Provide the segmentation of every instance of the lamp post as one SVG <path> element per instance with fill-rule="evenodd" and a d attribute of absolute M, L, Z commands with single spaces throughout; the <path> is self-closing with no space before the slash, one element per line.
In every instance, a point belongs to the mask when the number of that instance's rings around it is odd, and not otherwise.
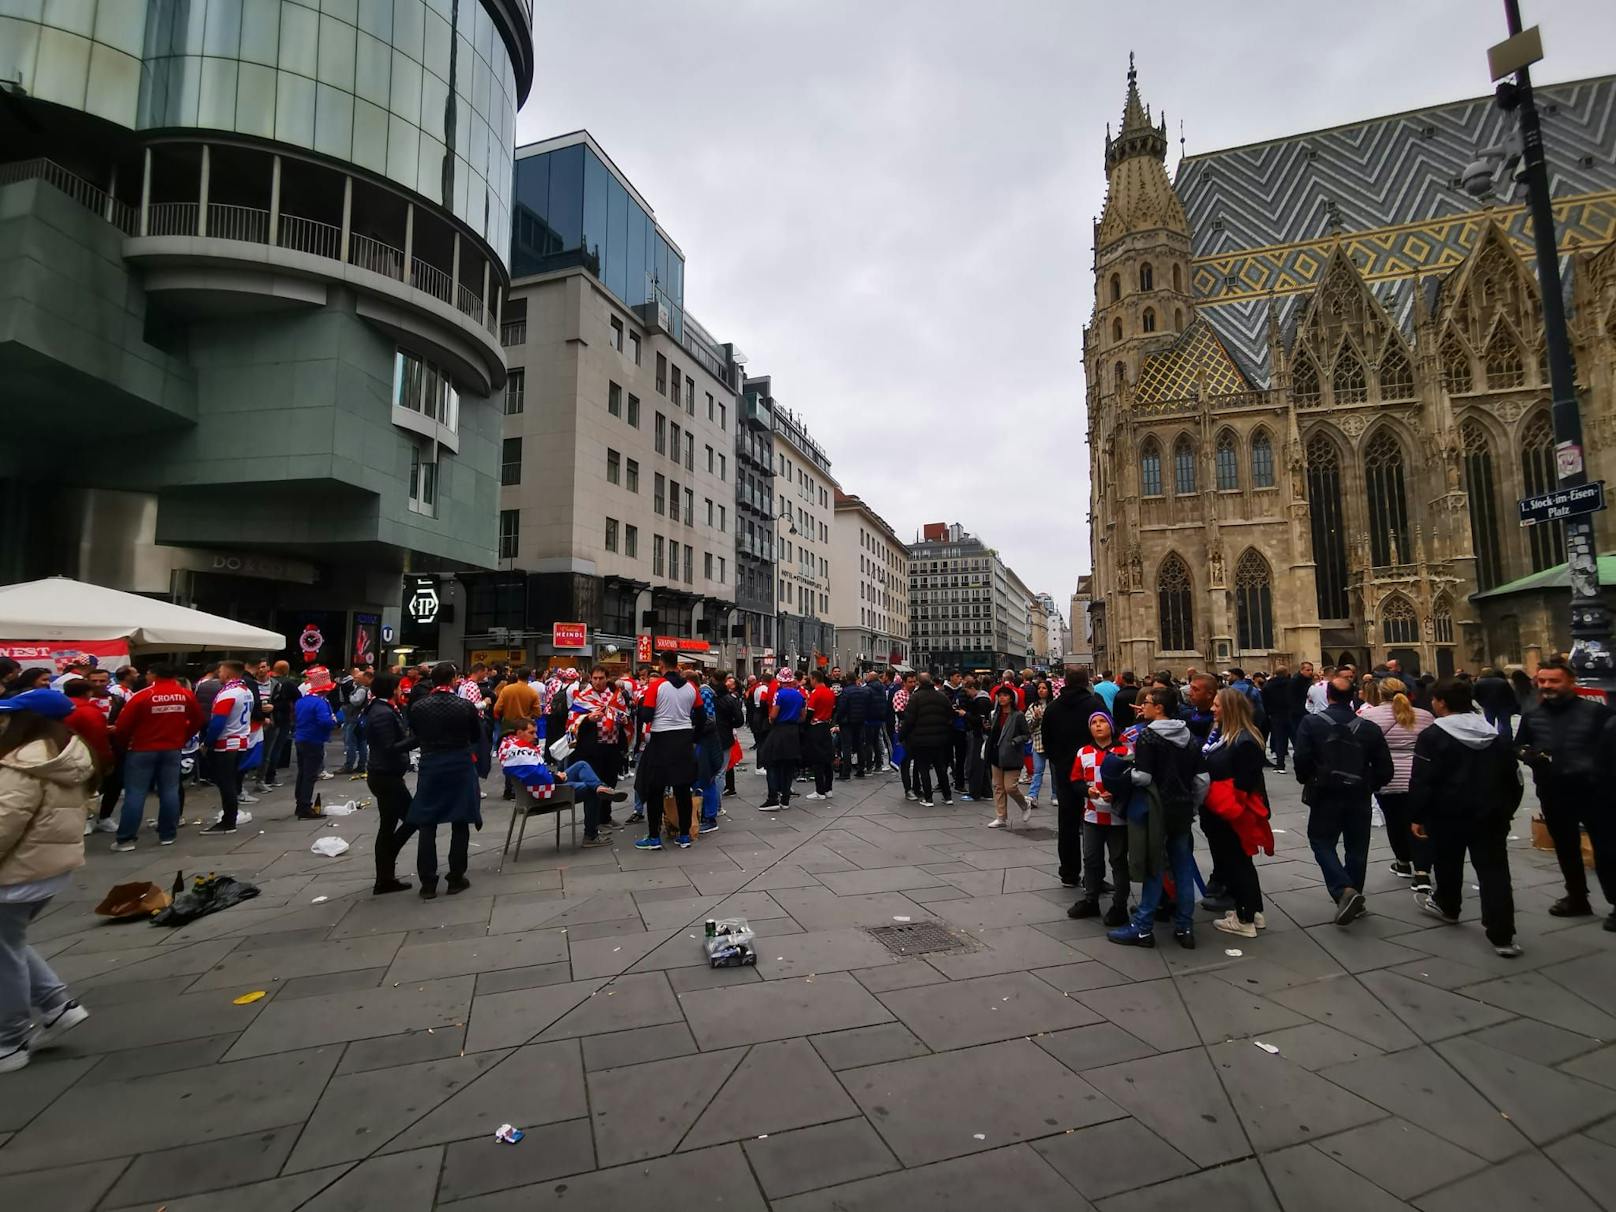
<path fill-rule="evenodd" d="M 1515 80 L 1498 82 L 1496 96 L 1500 109 L 1517 112 L 1522 148 L 1522 175 L 1527 185 L 1545 330 L 1558 480 L 1561 489 L 1587 484 L 1579 406 L 1574 381 L 1574 366 L 1567 325 L 1554 221 L 1540 119 L 1534 102 L 1529 64 L 1542 56 L 1536 28 L 1523 33 L 1518 0 L 1503 0 L 1511 39 L 1490 49 L 1489 60 L 1495 81 L 1512 72 Z M 1613 663 L 1610 614 L 1600 600 L 1593 514 L 1581 513 L 1564 519 L 1571 601 L 1571 663 L 1579 679 L 1608 690 L 1616 683 L 1616 667 Z"/>

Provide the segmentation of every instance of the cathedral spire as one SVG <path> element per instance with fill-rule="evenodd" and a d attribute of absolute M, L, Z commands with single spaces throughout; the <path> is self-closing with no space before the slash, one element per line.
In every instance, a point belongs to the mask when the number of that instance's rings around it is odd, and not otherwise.
<path fill-rule="evenodd" d="M 1128 231 L 1164 228 L 1188 235 L 1188 225 L 1180 203 L 1164 171 L 1168 142 L 1164 116 L 1154 120 L 1149 107 L 1142 101 L 1133 54 L 1130 52 L 1121 128 L 1113 138 L 1107 131 L 1105 158 L 1108 180 L 1107 201 L 1098 242 L 1103 246 Z"/>
<path fill-rule="evenodd" d="M 1126 90 L 1121 127 L 1115 139 L 1111 138 L 1108 130 L 1106 148 L 1106 163 L 1108 171 L 1122 160 L 1135 155 L 1153 155 L 1164 162 L 1167 148 L 1165 118 L 1159 123 L 1153 123 L 1149 107 L 1141 101 L 1133 52 L 1130 51 Z"/>
<path fill-rule="evenodd" d="M 1149 127 L 1149 110 L 1141 103 L 1137 83 L 1137 72 L 1134 61 L 1134 52 L 1129 52 L 1129 68 L 1127 74 L 1127 88 L 1123 113 L 1122 130 L 1126 132 Z"/>

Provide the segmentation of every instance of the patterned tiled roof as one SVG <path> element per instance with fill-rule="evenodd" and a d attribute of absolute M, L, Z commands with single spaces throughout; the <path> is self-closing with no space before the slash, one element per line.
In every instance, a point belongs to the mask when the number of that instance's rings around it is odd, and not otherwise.
<path fill-rule="evenodd" d="M 1193 390 L 1202 391 L 1209 397 L 1243 392 L 1249 389 L 1248 382 L 1208 323 L 1198 317 L 1166 348 L 1147 357 L 1142 364 L 1136 392 L 1136 402 L 1141 405 L 1188 398 Z M 1200 380 L 1205 375 L 1204 388 Z"/>
<path fill-rule="evenodd" d="M 1462 262 L 1490 217 L 1498 221 L 1528 261 L 1532 253 L 1523 205 L 1482 208 L 1458 186 L 1458 177 L 1480 148 L 1504 143 L 1516 124 L 1489 96 L 1183 159 L 1175 183 L 1192 228 L 1192 281 L 1198 307 L 1254 381 L 1267 382 L 1267 307 L 1273 297 L 1282 327 L 1293 320 L 1303 295 L 1315 286 L 1335 240 L 1340 239 L 1381 303 L 1406 333 L 1410 329 L 1417 276 L 1447 271 Z M 1562 252 L 1598 246 L 1616 239 L 1616 75 L 1537 88 Z"/>

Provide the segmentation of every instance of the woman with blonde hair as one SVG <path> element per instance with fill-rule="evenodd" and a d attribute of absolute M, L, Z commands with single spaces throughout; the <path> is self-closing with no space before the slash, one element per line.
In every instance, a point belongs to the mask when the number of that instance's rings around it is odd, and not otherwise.
<path fill-rule="evenodd" d="M 1265 925 L 1260 885 L 1253 858 L 1259 848 L 1272 856 L 1274 845 L 1269 821 L 1270 811 L 1263 773 L 1266 766 L 1265 739 L 1257 726 L 1251 702 L 1243 692 L 1231 687 L 1219 691 L 1212 702 L 1214 725 L 1203 750 L 1210 776 L 1203 827 L 1216 869 L 1234 901 L 1234 908 L 1212 924 L 1221 931 L 1253 939 Z"/>
<path fill-rule="evenodd" d="M 1383 680 L 1379 704 L 1365 708 L 1359 713 L 1362 718 L 1376 724 L 1384 733 L 1393 762 L 1394 778 L 1376 793 L 1380 809 L 1384 816 L 1388 840 L 1395 856 L 1388 870 L 1401 877 L 1411 879 L 1414 893 L 1430 893 L 1430 843 L 1414 836 L 1410 828 L 1409 792 L 1416 740 L 1421 732 L 1435 721 L 1432 713 L 1411 705 L 1404 682 L 1394 677 Z"/>

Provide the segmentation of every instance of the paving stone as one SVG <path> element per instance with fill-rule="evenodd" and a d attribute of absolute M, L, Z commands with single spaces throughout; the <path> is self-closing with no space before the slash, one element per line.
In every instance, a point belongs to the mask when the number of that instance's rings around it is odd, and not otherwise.
<path fill-rule="evenodd" d="M 1314 1147 L 1404 1200 L 1449 1183 L 1486 1167 L 1486 1161 L 1402 1118 L 1390 1117 L 1314 1142 Z"/>
<path fill-rule="evenodd" d="M 1608 1212 L 1616 1208 L 1616 1147 L 1580 1134 L 1571 1136 L 1546 1148 L 1545 1153 L 1575 1182 Z"/>
<path fill-rule="evenodd" d="M 1173 1179 L 1152 1187 L 1111 1197 L 1096 1204 L 1100 1212 L 1181 1212 L 1185 1209 L 1239 1209 L 1243 1212 L 1280 1212 L 1264 1175 L 1255 1160 L 1243 1162 Z"/>
<path fill-rule="evenodd" d="M 128 1164 L 128 1158 L 118 1158 L 86 1162 L 75 1165 L 45 1169 L 0 1178 L 0 1207 L 18 1210 L 49 1209 L 53 1212 L 91 1212 Z"/>
<path fill-rule="evenodd" d="M 580 923 L 638 918 L 639 911 L 630 892 L 617 892 L 556 900 L 550 893 L 541 893 L 498 897 L 488 924 L 488 933 L 507 934 L 542 928 L 571 926 Z"/>
<path fill-rule="evenodd" d="M 1031 891 L 1009 895 L 989 895 L 936 903 L 930 908 L 936 916 L 958 926 L 987 929 L 1051 922 L 1065 918 L 1065 907 Z"/>
<path fill-rule="evenodd" d="M 1500 1161 L 1529 1147 L 1529 1141 L 1464 1079 L 1430 1048 L 1422 1047 L 1390 1055 L 1371 1057 L 1322 1070 L 1322 1076 L 1397 1115 L 1402 1116 L 1489 1162 Z"/>
<path fill-rule="evenodd" d="M 225 1059 L 236 1060 L 316 1045 L 390 1035 L 398 1032 L 463 1024 L 470 1008 L 474 982 L 469 976 L 409 985 L 296 999 L 283 1003 L 271 1002 L 251 1023 Z M 255 1009 L 233 1006 L 223 998 L 225 1009 Z"/>
<path fill-rule="evenodd" d="M 590 1171 L 596 1166 L 589 1120 L 579 1119 L 524 1129 L 523 1148 L 514 1148 L 494 1139 L 491 1132 L 446 1146 L 438 1196 L 439 1201 L 446 1202 Z"/>
<path fill-rule="evenodd" d="M 426 901 L 415 895 L 376 898 L 355 904 L 331 930 L 329 937 L 335 939 L 383 935 L 396 932 L 468 924 L 488 925 L 495 898 L 472 893 Z"/>
<path fill-rule="evenodd" d="M 926 905 L 938 901 L 964 899 L 972 894 L 951 885 L 906 890 L 905 895 L 919 904 Z"/>
<path fill-rule="evenodd" d="M 1343 968 L 1352 973 L 1360 973 L 1417 960 L 1424 952 L 1416 949 L 1419 936 L 1402 935 L 1395 943 L 1379 937 L 1366 930 L 1345 929 L 1330 924 L 1308 928 L 1306 933 Z M 1376 898 L 1370 897 L 1371 906 Z"/>
<path fill-rule="evenodd" d="M 1408 1205 L 1368 1180 L 1334 1161 L 1309 1144 L 1297 1145 L 1262 1156 L 1260 1163 L 1283 1207 L 1301 1212 L 1394 1212 L 1407 1209 Z"/>
<path fill-rule="evenodd" d="M 110 1206 L 160 1201 L 272 1178 L 279 1173 L 304 1127 L 299 1123 L 246 1136 L 238 1136 L 144 1154 L 134 1160 L 105 1198 Z"/>
<path fill-rule="evenodd" d="M 812 978 L 765 981 L 725 988 L 701 990 L 681 995 L 680 1004 L 699 1045 L 705 1048 L 734 1046 L 888 1022 L 894 1016 L 848 974 L 836 973 Z"/>
<path fill-rule="evenodd" d="M 1112 1023 L 1102 1022 L 1070 1029 L 1039 1034 L 1033 1037 L 1034 1042 L 1076 1072 L 1110 1065 L 1137 1058 L 1156 1054 L 1156 1050 Z"/>
<path fill-rule="evenodd" d="M 458 1055 L 464 1051 L 465 1027 L 427 1029 L 349 1043 L 336 1070 L 338 1075 L 409 1064 Z"/>
<path fill-rule="evenodd" d="M 391 963 L 403 940 L 402 932 L 375 936 L 327 940 L 302 946 L 280 946 L 260 949 L 248 941 L 211 967 L 189 986 L 190 993 L 211 989 L 230 989 L 248 982 L 289 981 L 295 978 L 387 966 Z"/>
<path fill-rule="evenodd" d="M 561 937 L 568 940 L 574 979 L 581 980 L 617 975 L 627 971 L 634 963 L 668 940 L 676 931 L 659 930 L 652 932 L 615 933 L 588 939 L 581 939 L 569 934 Z"/>
<path fill-rule="evenodd" d="M 1516 1212 L 1596 1212 L 1598 1206 L 1560 1170 L 1539 1153 L 1527 1152 L 1416 1200 L 1415 1206 L 1425 1212 L 1470 1212 L 1479 1207 L 1507 1208 Z"/>
<path fill-rule="evenodd" d="M 508 1053 L 483 1052 L 365 1071 L 333 1077 L 310 1116 L 304 1133 L 284 1168 L 289 1172 L 316 1169 L 365 1157 L 383 1148 L 396 1136 L 500 1062 Z M 411 1144 L 429 1143 L 416 1138 Z"/>
<path fill-rule="evenodd" d="M 134 1048 L 146 1048 L 248 1029 L 268 1006 L 264 1005 L 233 1006 L 231 994 L 218 991 L 122 1005 L 107 1013 L 95 1014 L 93 1001 L 86 997 L 92 1015 L 63 1042 L 63 1052 L 80 1055 Z M 293 1046 L 308 1046 L 311 1041 L 304 1040 Z M 267 989 L 268 984 L 257 984 L 252 988 Z"/>
<path fill-rule="evenodd" d="M 1133 1118 L 1116 1120 L 1036 1142 L 1031 1146 L 1083 1195 L 1092 1200 L 1156 1183 L 1196 1170 L 1196 1165 Z"/>
<path fill-rule="evenodd" d="M 540 1034 L 540 1040 L 564 1039 L 624 1030 L 676 1021 L 680 1018 L 680 1008 L 663 972 L 625 974 L 605 982 L 596 991 Z"/>
<path fill-rule="evenodd" d="M 1436 1046 L 1436 1050 L 1522 1131 L 1539 1146 L 1616 1114 L 1616 1092 L 1466 1038 L 1450 1040 Z"/>
<path fill-rule="evenodd" d="M 717 1207 L 729 1212 L 765 1212 L 766 1205 L 739 1146 L 728 1145 L 537 1184 L 445 1205 L 446 1212 L 541 1212 L 545 1209 L 632 1209 Z"/>
<path fill-rule="evenodd" d="M 933 1050 L 940 1051 L 1096 1022 L 1101 1017 L 1081 1003 L 1058 992 L 1028 973 L 1018 972 L 882 994 L 883 1003 Z"/>
<path fill-rule="evenodd" d="M 1058 867 L 1054 864 L 1046 866 L 1030 866 L 1007 868 L 1005 872 L 1004 893 L 1063 888 L 1057 873 Z M 1062 896 L 1070 896 L 1068 892 Z"/>
<path fill-rule="evenodd" d="M 1380 1050 L 1331 1027 L 1311 1022 L 1299 1026 L 1262 1034 L 1263 1041 L 1281 1049 L 1279 1054 L 1311 1071 L 1369 1056 L 1380 1055 Z"/>
<path fill-rule="evenodd" d="M 812 1036 L 810 1040 L 828 1066 L 835 1071 L 927 1054 L 930 1050 L 901 1022 Z"/>
<path fill-rule="evenodd" d="M 517 935 L 505 935 L 403 946 L 398 952 L 389 970 L 388 979 L 403 984 L 479 973 L 493 970 L 562 962 L 568 958 L 568 938 L 558 930 L 537 930 Z"/>
<path fill-rule="evenodd" d="M 1568 1060 L 1593 1051 L 1599 1047 L 1599 1041 L 1528 1017 L 1475 1032 L 1470 1038 L 1494 1048 L 1544 1065 L 1557 1066 Z"/>
<path fill-rule="evenodd" d="M 1150 981 L 1168 976 L 1166 961 L 1158 950 L 1112 944 L 1104 936 L 1103 927 L 1096 927 L 1088 922 L 1072 921 L 1063 917 L 1061 921 L 1042 928 L 1088 958 L 1100 962 L 1136 982 Z"/>
<path fill-rule="evenodd" d="M 588 1112 L 580 1047 L 576 1041 L 560 1041 L 520 1047 L 439 1105 L 387 1147 L 391 1150 L 427 1143 L 447 1142 L 494 1132 L 504 1122 L 524 1127 L 586 1117 Z"/>
<path fill-rule="evenodd" d="M 628 1030 L 609 1034 L 587 1036 L 582 1039 L 582 1052 L 585 1069 L 591 1071 L 637 1064 L 652 1060 L 689 1054 L 697 1051 L 694 1040 L 682 1019 L 677 1022 Z"/>
<path fill-rule="evenodd" d="M 1162 979 L 1090 990 L 1073 996 L 1106 1020 L 1125 1024 L 1129 1033 L 1162 1052 L 1197 1045 L 1202 1041 L 1173 980 Z"/>
<path fill-rule="evenodd" d="M 140 1107 L 140 1115 L 121 1117 L 118 1127 L 119 1148 L 130 1155 L 256 1132 L 302 1121 L 309 1116 L 339 1058 L 340 1048 L 325 1047 L 177 1072 L 69 1089 L 41 1112 L 0 1151 L 0 1174 L 97 1159 L 106 1153 L 105 1133 L 85 1130 L 85 1126 L 103 1123 L 108 1107 Z M 10 1104 L 10 1075 L 4 1105 Z"/>
<path fill-rule="evenodd" d="M 942 983 L 947 978 L 922 959 L 916 958 L 900 958 L 896 963 L 852 971 L 852 975 L 872 993 L 881 993 L 893 990 Z"/>
<path fill-rule="evenodd" d="M 1245 1040 L 1213 1046 L 1207 1050 L 1253 1146 L 1261 1154 L 1351 1128 L 1384 1117 L 1385 1111 L 1280 1056 L 1266 1053 Z"/>
<path fill-rule="evenodd" d="M 759 874 L 751 877 L 743 887 L 749 890 L 761 890 L 768 891 L 776 889 L 823 886 L 819 877 L 809 873 L 796 864 L 780 863 Z"/>
<path fill-rule="evenodd" d="M 765 1194 L 772 1200 L 817 1188 L 837 1185 L 899 1169 L 898 1163 L 867 1121 L 861 1117 L 745 1140 L 742 1145 Z"/>
<path fill-rule="evenodd" d="M 773 938 L 766 947 L 759 943 L 757 967 L 760 976 L 766 979 L 807 976 L 821 973 L 873 967 L 897 962 L 897 958 L 885 946 L 863 930 L 854 927 L 832 930 L 810 930 L 796 935 Z"/>
<path fill-rule="evenodd" d="M 474 999 L 467 1024 L 466 1049 L 470 1051 L 513 1046 L 527 1042 L 591 996 L 605 982 L 596 980 L 530 988 L 479 996 Z"/>
<path fill-rule="evenodd" d="M 642 923 L 637 917 L 621 918 L 582 923 L 574 923 L 560 928 L 570 941 L 575 939 L 581 942 L 596 938 L 640 931 Z"/>
<path fill-rule="evenodd" d="M 987 949 L 958 955 L 942 954 L 929 957 L 928 962 L 952 979 L 959 980 L 988 975 L 1073 964 L 1083 959 L 1082 954 L 1043 933 L 1026 926 L 977 931 L 972 934 Z"/>
<path fill-rule="evenodd" d="M 1611 1045 L 1560 1066 L 1563 1072 L 1616 1089 L 1616 1045 Z"/>
<path fill-rule="evenodd" d="M 1078 993 L 1086 990 L 1130 983 L 1130 978 L 1097 961 L 1082 959 L 1078 962 L 1047 968 L 1039 968 L 1034 971 L 1035 975 L 1062 992 Z"/>
<path fill-rule="evenodd" d="M 168 1201 L 162 1206 L 169 1212 L 218 1212 L 223 1207 L 231 1212 L 292 1212 L 304 1206 L 310 1198 L 340 1178 L 352 1168 L 345 1164 L 320 1170 L 301 1173 Z M 116 1209 L 113 1212 L 153 1212 L 150 1202 Z"/>
<path fill-rule="evenodd" d="M 442 1147 L 431 1147 L 363 1161 L 302 1206 L 304 1212 L 367 1212 L 383 1206 L 391 1212 L 431 1212 L 443 1158 Z"/>
<path fill-rule="evenodd" d="M 808 931 L 832 930 L 854 926 L 891 924 L 896 916 L 907 916 L 914 920 L 922 920 L 932 916 L 906 897 L 896 892 L 839 896 L 828 888 L 776 889 L 771 894 L 787 913 Z"/>
<path fill-rule="evenodd" d="M 1306 1016 L 1256 993 L 1242 990 L 1211 975 L 1188 976 L 1177 983 L 1184 1003 L 1204 1042 L 1210 1044 L 1300 1025 L 1308 1021 Z"/>
<path fill-rule="evenodd" d="M 600 1165 L 609 1166 L 671 1154 L 745 1056 L 745 1049 L 737 1048 L 588 1073 L 589 1103 Z"/>
<path fill-rule="evenodd" d="M 1364 974 L 1359 978 L 1372 994 L 1403 1021 L 1413 1032 L 1426 1042 L 1434 1042 L 1506 1021 L 1515 1016 L 1508 1012 L 1394 973 L 1379 971 Z"/>
<path fill-rule="evenodd" d="M 1023 1144 L 866 1179 L 774 1202 L 775 1212 L 885 1212 L 897 1208 L 935 1209 L 939 1212 L 968 1212 L 988 1208 L 1001 1212 L 1047 1212 L 1054 1207 L 1075 1212 L 1091 1212 L 1091 1205 L 1080 1198 L 1038 1154 Z"/>
<path fill-rule="evenodd" d="M 1344 975 L 1332 977 L 1282 990 L 1271 995 L 1273 1001 L 1305 1015 L 1312 1020 L 1340 1030 L 1382 1051 L 1395 1051 L 1416 1045 L 1420 1040 L 1404 1022 L 1391 1013 L 1356 978 Z"/>
<path fill-rule="evenodd" d="M 1201 1166 L 1218 1165 L 1248 1155 L 1251 1151 L 1234 1110 L 1206 1054 L 1199 1050 L 1137 1059 L 1084 1072 L 1085 1079 L 1158 1135 Z"/>
<path fill-rule="evenodd" d="M 930 888 L 946 885 L 943 878 L 915 866 L 891 866 L 875 869 L 825 874 L 819 878 L 822 884 L 838 895 L 866 894 L 914 889 Z"/>
<path fill-rule="evenodd" d="M 1616 1040 L 1616 1018 L 1541 973 L 1527 972 L 1457 989 L 1458 994 L 1588 1037 L 1604 1040 Z M 1616 983 L 1606 991 L 1607 998 L 1616 995 Z"/>
<path fill-rule="evenodd" d="M 4 1096 L 0 1098 L 0 1130 L 12 1131 L 23 1128 L 37 1115 L 82 1079 L 97 1066 L 97 1058 L 70 1056 L 59 1050 L 53 1055 L 47 1053 L 21 1070 L 5 1075 Z"/>
<path fill-rule="evenodd" d="M 573 978 L 570 963 L 561 962 L 479 973 L 476 982 L 476 995 L 480 997 L 489 994 L 542 987 L 549 985 L 570 983 Z"/>
<path fill-rule="evenodd" d="M 858 1109 L 806 1039 L 795 1039 L 755 1045 L 715 1096 L 680 1145 L 680 1151 L 813 1125 L 857 1114 Z"/>
<path fill-rule="evenodd" d="M 1026 1040 L 1014 1040 L 952 1053 L 892 1062 L 844 1072 L 843 1083 L 899 1158 L 909 1166 L 1040 1137 L 1123 1116 L 1118 1107 L 1054 1059 Z"/>
<path fill-rule="evenodd" d="M 1486 980 L 1489 974 L 1484 970 L 1473 965 L 1437 956 L 1432 956 L 1426 959 L 1396 966 L 1388 971 L 1438 987 L 1451 990 Z"/>
<path fill-rule="evenodd" d="M 1595 1006 L 1608 1006 L 1612 1004 L 1611 990 L 1616 989 L 1616 956 L 1607 947 L 1603 952 L 1543 968 L 1543 974 Z"/>
<path fill-rule="evenodd" d="M 648 901 L 641 897 L 636 898 L 639 915 L 647 931 L 674 931 L 684 929 L 701 922 L 707 917 L 712 915 L 723 898 L 716 895 L 694 897 L 686 896 L 661 900 Z"/>
<path fill-rule="evenodd" d="M 763 979 L 754 965 L 713 968 L 707 965 L 692 967 L 671 968 L 664 970 L 670 985 L 677 994 L 691 991 L 756 982 Z"/>

